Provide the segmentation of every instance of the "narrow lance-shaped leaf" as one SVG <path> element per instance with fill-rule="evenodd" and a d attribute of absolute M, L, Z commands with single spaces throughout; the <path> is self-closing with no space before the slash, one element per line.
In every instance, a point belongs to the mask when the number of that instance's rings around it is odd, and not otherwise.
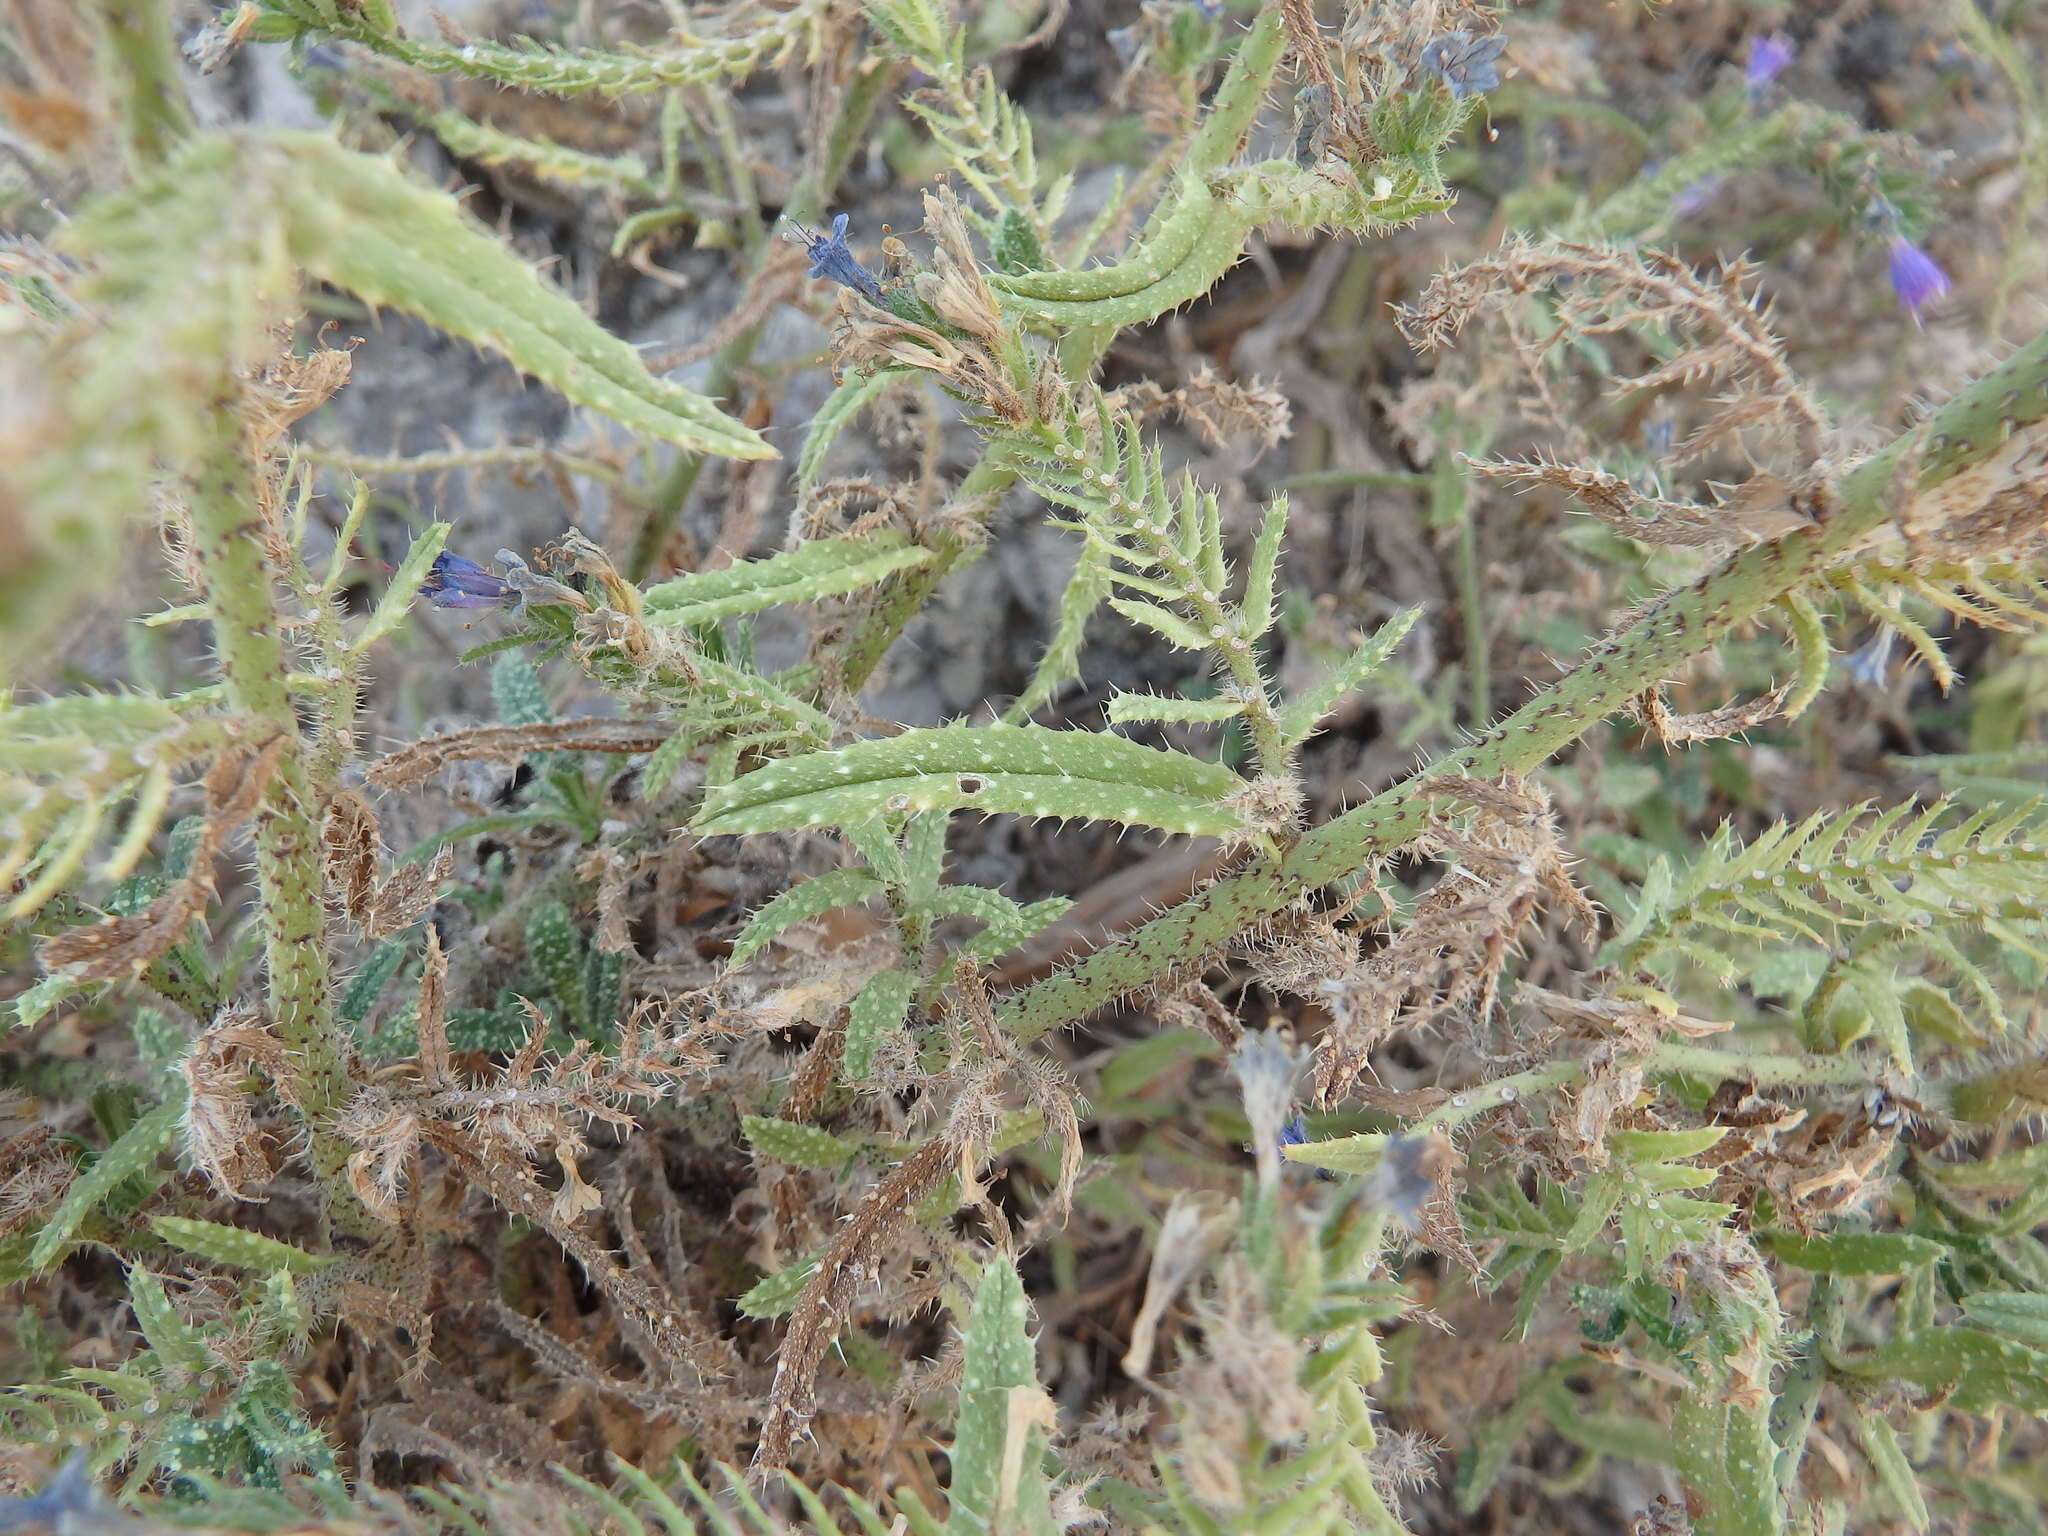
<path fill-rule="evenodd" d="M 865 1081 L 872 1069 L 875 1052 L 884 1038 L 902 1028 L 916 987 L 916 977 L 907 971 L 892 968 L 877 973 L 866 980 L 850 1007 L 842 1063 L 842 1076 L 849 1082 Z"/>
<path fill-rule="evenodd" d="M 1272 626 L 1276 613 L 1276 574 L 1289 511 L 1289 499 L 1282 493 L 1269 502 L 1248 563 L 1244 591 L 1239 607 L 1239 634 L 1248 641 L 1261 636 Z"/>
<path fill-rule="evenodd" d="M 1106 556 L 1095 540 L 1085 540 L 1080 558 L 1062 593 L 1053 634 L 1028 686 L 1005 717 L 1012 723 L 1020 723 L 1051 698 L 1068 681 L 1077 676 L 1087 622 L 1108 597 L 1111 589 L 1111 575 Z"/>
<path fill-rule="evenodd" d="M 1804 1238 L 1776 1229 L 1756 1233 L 1760 1245 L 1772 1256 L 1797 1268 L 1820 1273 L 1857 1276 L 1898 1274 L 1936 1262 L 1947 1250 L 1944 1245 L 1931 1239 L 1904 1233 L 1837 1233 Z"/>
<path fill-rule="evenodd" d="M 759 1154 L 794 1166 L 817 1171 L 835 1172 L 847 1166 L 860 1152 L 860 1145 L 814 1126 L 776 1118 L 749 1115 L 742 1118 L 742 1130 L 750 1146 Z"/>
<path fill-rule="evenodd" d="M 965 1332 L 959 1409 L 952 1452 L 951 1511 L 946 1536 L 986 1536 L 998 1530 L 1032 1536 L 1056 1531 L 1041 1461 L 1044 1443 L 1043 1425 L 1051 1423 L 1051 1406 L 1038 1386 L 1024 1290 L 1012 1261 L 999 1255 L 985 1267 Z"/>
<path fill-rule="evenodd" d="M 1118 693 L 1112 697 L 1107 708 L 1107 718 L 1113 724 L 1144 722 L 1175 723 L 1219 723 L 1242 713 L 1245 707 L 1242 699 L 1221 696 L 1205 699 L 1187 699 L 1128 693 Z"/>
<path fill-rule="evenodd" d="M 739 562 L 720 570 L 694 573 L 646 590 L 647 622 L 661 626 L 701 624 L 778 605 L 812 601 L 873 585 L 899 572 L 925 564 L 935 558 L 930 550 L 909 544 L 901 533 L 891 531 L 865 537 L 820 539 L 760 560 Z"/>
<path fill-rule="evenodd" d="M 837 907 L 858 904 L 882 893 L 884 885 L 869 869 L 847 868 L 827 872 L 798 883 L 763 906 L 754 915 L 732 949 L 731 964 L 738 967 L 785 929 L 818 916 Z"/>
<path fill-rule="evenodd" d="M 1284 707 L 1279 718 L 1282 739 L 1291 744 L 1305 740 L 1337 702 L 1386 661 L 1419 616 L 1420 609 L 1408 609 L 1378 630 L 1317 685 Z"/>
<path fill-rule="evenodd" d="M 31 1273 L 39 1273 L 53 1263 L 84 1219 L 111 1195 L 120 1182 L 148 1167 L 175 1133 L 184 1109 L 182 1093 L 141 1117 L 73 1181 L 59 1205 L 38 1234 L 27 1263 Z"/>
<path fill-rule="evenodd" d="M 1196 835 L 1220 835 L 1237 827 L 1237 817 L 1218 804 L 1241 783 L 1227 768 L 1106 735 L 998 725 L 926 729 L 770 764 L 710 793 L 695 829 L 701 835 L 778 831 L 861 820 L 889 812 L 967 809 L 1001 813 L 1104 820 Z"/>
<path fill-rule="evenodd" d="M 450 196 L 414 183 L 387 159 L 351 152 L 320 132 L 271 134 L 265 149 L 288 158 L 290 173 L 281 179 L 292 255 L 307 271 L 376 305 L 401 310 L 466 340 L 491 348 L 570 399 L 662 441 L 697 452 L 742 459 L 772 458 L 776 452 L 754 432 L 690 390 L 652 377 L 630 344 L 604 330 L 567 296 L 545 283 L 505 246 L 468 220 Z"/>
<path fill-rule="evenodd" d="M 798 456 L 797 488 L 800 496 L 817 482 L 826 454 L 841 432 L 892 383 L 911 376 L 912 370 L 904 368 L 885 368 L 841 380 L 813 418 Z"/>
<path fill-rule="evenodd" d="M 318 1255 L 255 1232 L 214 1222 L 189 1218 L 167 1216 L 154 1219 L 150 1225 L 157 1235 L 173 1246 L 212 1261 L 267 1273 L 312 1274 L 337 1262 L 336 1257 Z"/>
<path fill-rule="evenodd" d="M 428 576 L 436 558 L 442 552 L 452 524 L 438 522 L 431 525 L 415 538 L 404 559 L 385 587 L 376 607 L 352 646 L 355 651 L 366 651 L 377 641 L 397 629 Z"/>

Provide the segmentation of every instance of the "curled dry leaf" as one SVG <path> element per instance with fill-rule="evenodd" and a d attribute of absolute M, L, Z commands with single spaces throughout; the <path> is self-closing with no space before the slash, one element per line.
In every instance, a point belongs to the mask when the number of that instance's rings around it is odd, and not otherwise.
<path fill-rule="evenodd" d="M 526 725 L 480 727 L 427 738 L 385 756 L 369 768 L 367 778 L 380 787 L 399 791 L 423 784 L 450 763 L 469 760 L 514 762 L 532 752 L 585 751 L 624 754 L 650 752 L 662 745 L 674 731 L 655 722 L 603 719 L 577 719 Z"/>
<path fill-rule="evenodd" d="M 213 892 L 213 863 L 230 834 L 254 809 L 275 770 L 286 741 L 280 736 L 259 747 L 235 746 L 218 752 L 205 777 L 206 810 L 201 835 L 191 851 L 187 872 L 139 913 L 108 918 L 93 926 L 69 929 L 51 937 L 39 949 L 39 959 L 48 971 L 65 971 L 78 982 L 113 981 L 138 974 L 177 943 L 190 921 L 202 913 Z"/>

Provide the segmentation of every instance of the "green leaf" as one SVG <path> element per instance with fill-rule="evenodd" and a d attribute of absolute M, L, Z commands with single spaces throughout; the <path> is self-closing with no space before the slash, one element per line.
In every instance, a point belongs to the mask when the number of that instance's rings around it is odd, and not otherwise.
<path fill-rule="evenodd" d="M 325 133 L 276 132 L 264 136 L 262 152 L 283 158 L 289 170 L 279 180 L 291 256 L 313 276 L 356 294 L 373 306 L 394 308 L 500 355 L 565 396 L 652 438 L 695 452 L 740 459 L 775 458 L 775 451 L 754 432 L 696 393 L 650 376 L 632 345 L 602 329 L 584 310 L 466 216 L 452 196 L 414 182 L 387 158 L 350 152 Z"/>
<path fill-rule="evenodd" d="M 1726 1134 L 1726 1127 L 1712 1126 L 1695 1129 L 1654 1132 L 1612 1130 L 1607 1139 L 1609 1147 L 1624 1161 L 1633 1164 L 1651 1164 L 1677 1161 L 1697 1156 L 1715 1146 Z"/>
<path fill-rule="evenodd" d="M 980 934 L 961 946 L 955 955 L 971 957 L 981 963 L 989 963 L 1033 938 L 1065 914 L 1074 904 L 1065 897 L 1048 897 L 1019 909 L 1014 919 L 992 924 Z"/>
<path fill-rule="evenodd" d="M 798 457 L 797 486 L 799 497 L 816 483 L 830 447 L 844 429 L 893 382 L 912 377 L 915 371 L 907 368 L 884 368 L 843 379 L 820 407 L 807 432 Z"/>
<path fill-rule="evenodd" d="M 1836 1369 L 1856 1376 L 1902 1381 L 1930 1390 L 1948 1390 L 1950 1406 L 1965 1412 L 1984 1412 L 2003 1404 L 2027 1413 L 2048 1412 L 2048 1353 L 1969 1326 L 1934 1327 L 1913 1330 L 1866 1354 L 1831 1360 Z"/>
<path fill-rule="evenodd" d="M 72 1182 L 53 1214 L 37 1235 L 27 1261 L 31 1272 L 40 1274 L 56 1260 L 80 1224 L 128 1178 L 150 1166 L 178 1129 L 184 1110 L 182 1093 L 141 1117 Z"/>
<path fill-rule="evenodd" d="M 951 1456 L 951 1513 L 945 1528 L 948 1536 L 988 1536 L 998 1530 L 1018 1536 L 1050 1536 L 1060 1528 L 1052 1520 L 1049 1488 L 1042 1469 L 1045 1434 L 1029 1413 L 1016 1411 L 1020 1395 L 1039 1392 L 1025 1294 L 1015 1266 L 1007 1256 L 997 1256 L 985 1266 L 965 1332 L 960 1397 Z M 1012 1433 L 1026 1437 L 1025 1446 L 1011 1448 Z"/>
<path fill-rule="evenodd" d="M 403 939 L 389 939 L 380 943 L 348 983 L 336 1005 L 337 1022 L 352 1028 L 362 1023 L 393 976 L 406 959 L 407 945 Z"/>
<path fill-rule="evenodd" d="M 734 967 L 741 965 L 783 930 L 841 906 L 856 905 L 883 893 L 884 885 L 872 872 L 862 867 L 837 869 L 799 882 L 758 909 L 734 945 L 729 964 Z"/>
<path fill-rule="evenodd" d="M 585 985 L 585 943 L 562 902 L 548 902 L 535 907 L 529 915 L 526 931 L 527 961 L 565 1012 L 574 1034 L 583 1039 L 592 1039 L 594 1026 Z"/>
<path fill-rule="evenodd" d="M 1858 1436 L 1882 1486 L 1913 1532 L 1926 1532 L 1930 1525 L 1930 1515 L 1919 1487 L 1919 1482 L 1892 1427 L 1882 1414 L 1860 1405 L 1852 1405 L 1852 1413 Z"/>
<path fill-rule="evenodd" d="M 872 1070 L 874 1054 L 883 1037 L 902 1029 L 916 986 L 916 976 L 902 969 L 886 969 L 868 978 L 850 1006 L 842 1063 L 842 1075 L 846 1081 L 864 1081 Z"/>
<path fill-rule="evenodd" d="M 1969 1322 L 1979 1327 L 1994 1330 L 2036 1349 L 2048 1352 L 2048 1295 L 2020 1292 L 1977 1292 L 1962 1298 L 1961 1305 Z"/>
<path fill-rule="evenodd" d="M 1799 1269 L 1830 1274 L 1859 1276 L 1896 1274 L 1936 1262 L 1947 1250 L 1941 1242 L 1908 1234 L 1838 1233 L 1807 1238 L 1772 1228 L 1756 1233 L 1760 1245 L 1772 1256 Z"/>
<path fill-rule="evenodd" d="M 735 1304 L 742 1316 L 757 1320 L 767 1320 L 787 1314 L 817 1267 L 820 1258 L 813 1255 L 762 1279 L 737 1299 Z"/>
<path fill-rule="evenodd" d="M 1244 708 L 1244 700 L 1224 696 L 1202 699 L 1189 699 L 1119 692 L 1112 697 L 1107 708 L 1107 717 L 1111 724 L 1142 722 L 1189 723 L 1217 723 L 1241 714 Z"/>
<path fill-rule="evenodd" d="M 813 601 L 874 585 L 900 572 L 928 564 L 935 556 L 931 550 L 909 543 L 900 532 L 888 531 L 863 537 L 822 538 L 760 560 L 739 561 L 723 569 L 690 574 L 648 589 L 644 595 L 647 622 L 659 626 L 691 626 L 780 605 Z"/>
<path fill-rule="evenodd" d="M 396 572 L 392 575 L 368 621 L 349 647 L 354 653 L 365 653 L 373 644 L 398 628 L 444 547 L 452 525 L 438 522 L 432 524 L 415 538 Z"/>
<path fill-rule="evenodd" d="M 708 794 L 695 828 L 700 835 L 757 833 L 834 825 L 894 812 L 975 809 L 985 812 L 1105 820 L 1195 835 L 1222 835 L 1239 825 L 1235 816 L 1218 804 L 1241 783 L 1227 768 L 1102 734 L 995 725 L 926 729 L 772 763 Z"/>
<path fill-rule="evenodd" d="M 528 657 L 513 653 L 498 655 L 492 666 L 490 680 L 494 706 L 500 723 L 513 726 L 545 724 L 555 719 L 539 674 Z"/>
<path fill-rule="evenodd" d="M 861 1152 L 861 1144 L 837 1136 L 813 1126 L 775 1118 L 748 1115 L 742 1117 L 742 1130 L 748 1142 L 758 1154 L 813 1171 L 840 1172 Z"/>
<path fill-rule="evenodd" d="M 1276 618 L 1276 572 L 1289 511 L 1289 502 L 1286 494 L 1279 494 L 1268 503 L 1248 566 L 1243 596 L 1239 605 L 1239 633 L 1246 640 L 1255 640 L 1271 628 Z"/>
<path fill-rule="evenodd" d="M 1420 608 L 1406 610 L 1378 630 L 1318 684 L 1285 706 L 1280 713 L 1279 723 L 1283 740 L 1291 744 L 1305 740 L 1343 697 L 1386 661 L 1420 615 Z"/>
<path fill-rule="evenodd" d="M 198 1330 L 183 1320 L 171 1305 L 158 1277 L 138 1264 L 128 1270 L 128 1289 L 130 1302 L 138 1324 L 151 1349 L 166 1366 L 197 1376 L 212 1366 L 213 1357 Z"/>
<path fill-rule="evenodd" d="M 1202 631 L 1192 622 L 1156 604 L 1136 599 L 1111 597 L 1107 605 L 1135 624 L 1150 629 L 1177 648 L 1193 651 L 1202 651 L 1219 642 Z"/>
<path fill-rule="evenodd" d="M 1094 540 L 1085 542 L 1078 562 L 1063 591 L 1053 634 L 1028 686 L 1004 718 L 1019 724 L 1051 698 L 1065 683 L 1079 674 L 1079 659 L 1087 623 L 1111 591 L 1111 572 L 1105 557 Z"/>
<path fill-rule="evenodd" d="M 338 1261 L 334 1256 L 315 1255 L 297 1247 L 251 1231 L 205 1220 L 169 1216 L 154 1218 L 151 1229 L 172 1246 L 218 1263 L 270 1273 L 282 1272 L 299 1275 L 315 1273 Z"/>

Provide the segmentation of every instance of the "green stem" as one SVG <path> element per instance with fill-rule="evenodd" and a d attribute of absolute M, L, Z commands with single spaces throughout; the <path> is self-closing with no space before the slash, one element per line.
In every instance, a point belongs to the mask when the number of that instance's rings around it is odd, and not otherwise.
<path fill-rule="evenodd" d="M 1090 955 L 1076 965 L 1005 999 L 998 1010 L 1006 1026 L 1027 1040 L 1067 1024 L 1219 950 L 1313 891 L 1365 868 L 1418 835 L 1436 799 L 1417 787 L 1430 778 L 1461 775 L 1485 779 L 1530 773 L 1605 717 L 1678 672 L 1738 626 L 1815 577 L 1888 520 L 1888 497 L 1906 451 L 1920 452 L 1920 490 L 1940 484 L 2000 446 L 2017 426 L 2048 418 L 2048 334 L 2044 334 L 1944 406 L 1931 420 L 1856 467 L 1836 483 L 1828 516 L 1811 527 L 1743 551 L 1689 587 L 1673 591 L 1624 631 L 1597 645 L 1577 669 L 1473 742 L 1427 766 L 1421 773 L 1303 836 L 1282 860 L 1260 859 Z"/>
<path fill-rule="evenodd" d="M 945 576 L 980 552 L 982 545 L 956 536 L 942 535 L 931 544 L 936 558 L 893 579 L 881 606 L 865 615 L 842 651 L 840 685 L 849 697 L 858 692 L 910 619 L 920 612 Z M 985 456 L 977 462 L 954 492 L 953 500 L 960 504 L 998 496 L 1017 480 L 1017 473 Z"/>
<path fill-rule="evenodd" d="M 801 224 L 818 221 L 826 199 L 864 135 L 866 126 L 886 94 L 885 88 L 897 71 L 877 67 L 858 76 L 841 101 L 822 153 L 799 179 L 785 207 L 784 216 Z M 649 498 L 649 508 L 626 560 L 626 575 L 636 583 L 647 579 L 705 465 L 705 455 L 681 454 Z M 730 391 L 751 359 L 759 338 L 759 326 L 750 329 L 714 356 L 702 393 L 718 399 Z M 757 274 L 768 253 L 765 245 L 755 251 L 752 269 Z"/>
<path fill-rule="evenodd" d="M 100 0 L 99 8 L 107 58 L 121 104 L 125 143 L 132 172 L 140 174 L 167 159 L 174 146 L 192 131 L 193 124 L 182 81 L 166 0 Z"/>
<path fill-rule="evenodd" d="M 252 476 L 228 405 L 221 413 L 221 436 L 195 479 L 191 507 L 193 549 L 203 567 L 206 595 L 227 702 L 247 732 L 261 732 L 285 743 L 255 814 L 255 844 L 272 1026 L 298 1071 L 288 1093 L 310 1131 L 314 1168 L 337 1202 L 346 1200 L 345 1164 L 351 1149 L 332 1131 L 330 1121 L 352 1092 L 353 1084 L 330 1012 L 318 793 L 309 778 L 299 723 L 286 681 L 288 673 L 274 577 L 264 554 L 264 530 L 252 490 Z"/>

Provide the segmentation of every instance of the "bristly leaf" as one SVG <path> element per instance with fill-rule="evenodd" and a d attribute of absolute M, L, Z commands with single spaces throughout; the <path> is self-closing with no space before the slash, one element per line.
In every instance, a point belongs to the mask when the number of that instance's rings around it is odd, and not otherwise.
<path fill-rule="evenodd" d="M 842 380 L 819 408 L 807 432 L 798 457 L 797 487 L 800 497 L 817 483 L 826 455 L 841 432 L 892 383 L 913 376 L 914 371 L 906 368 L 881 368 Z"/>
<path fill-rule="evenodd" d="M 874 1055 L 882 1039 L 902 1028 L 916 989 L 916 977 L 907 971 L 893 968 L 878 972 L 866 981 L 850 1006 L 842 1062 L 842 1077 L 848 1082 L 863 1082 L 872 1071 Z"/>
<path fill-rule="evenodd" d="M 1388 622 L 1366 640 L 1315 687 L 1287 704 L 1280 712 L 1279 721 L 1282 738 L 1293 745 L 1307 739 L 1321 720 L 1347 694 L 1387 660 L 1420 615 L 1420 609 L 1408 609 Z"/>
<path fill-rule="evenodd" d="M 1011 1259 L 998 1255 L 985 1267 L 965 1332 L 959 1409 L 951 1452 L 950 1517 L 945 1528 L 947 1536 L 990 1536 L 999 1530 L 1025 1536 L 1052 1536 L 1059 1528 L 1051 1516 L 1050 1490 L 1042 1468 L 1046 1429 L 1053 1423 L 1052 1405 L 1038 1385 L 1024 1289 Z"/>
<path fill-rule="evenodd" d="M 442 552 L 452 524 L 436 522 L 432 524 L 415 538 L 396 572 L 389 579 L 374 611 L 351 647 L 356 652 L 365 652 L 377 641 L 397 629 L 428 576 L 436 558 Z"/>
<path fill-rule="evenodd" d="M 964 809 L 1001 813 L 1112 821 L 1195 835 L 1221 835 L 1237 828 L 1237 817 L 1218 803 L 1241 785 L 1236 776 L 1222 766 L 1099 734 L 999 725 L 926 729 L 769 764 L 709 794 L 694 829 L 701 835 L 755 833 L 848 823 L 891 813 Z"/>
<path fill-rule="evenodd" d="M 881 894 L 886 887 L 869 869 L 855 867 L 835 870 L 801 881 L 757 910 L 733 946 L 730 964 L 737 968 L 782 931 L 838 907 L 858 904 Z"/>
<path fill-rule="evenodd" d="M 1112 574 L 1106 557 L 1092 540 L 1085 541 L 1078 561 L 1062 593 L 1054 630 L 1029 685 L 1004 718 L 1019 724 L 1050 700 L 1064 684 L 1078 675 L 1080 654 L 1088 621 L 1112 591 Z"/>
<path fill-rule="evenodd" d="M 1780 1230 L 1764 1230 L 1755 1234 L 1760 1246 L 1775 1258 L 1800 1269 L 1828 1274 L 1861 1276 L 1898 1274 L 1936 1262 L 1948 1251 L 1943 1243 L 1905 1233 L 1836 1233 L 1804 1238 Z"/>
<path fill-rule="evenodd" d="M 1277 615 L 1276 594 L 1276 575 L 1289 512 L 1289 499 L 1281 493 L 1268 503 L 1247 569 L 1243 594 L 1239 606 L 1239 633 L 1246 640 L 1255 640 L 1271 628 Z"/>
<path fill-rule="evenodd" d="M 752 430 L 722 413 L 707 399 L 648 374 L 633 346 L 604 330 L 566 295 L 548 285 L 502 244 L 469 221 L 449 195 L 417 184 L 385 158 L 348 151 L 326 133 L 275 133 L 265 139 L 263 152 L 283 157 L 290 170 L 279 180 L 291 254 L 311 274 L 377 305 L 403 311 L 463 339 L 491 348 L 575 402 L 686 450 L 739 459 L 772 458 L 776 452 Z"/>
<path fill-rule="evenodd" d="M 1244 713 L 1244 700 L 1225 695 L 1204 699 L 1189 699 L 1120 692 L 1112 696 L 1106 711 L 1108 720 L 1113 724 L 1144 722 L 1175 723 L 1219 723 Z"/>
<path fill-rule="evenodd" d="M 163 1215 L 153 1220 L 150 1227 L 165 1241 L 182 1250 L 219 1263 L 270 1273 L 312 1274 L 339 1261 L 335 1256 L 318 1255 L 254 1232 L 209 1221 Z"/>
<path fill-rule="evenodd" d="M 182 1092 L 140 1118 L 73 1181 L 58 1206 L 37 1235 L 27 1261 L 30 1273 L 40 1273 L 54 1263 L 84 1219 L 113 1193 L 124 1180 L 148 1167 L 176 1133 L 185 1107 Z"/>
<path fill-rule="evenodd" d="M 748 1142 L 758 1154 L 798 1167 L 816 1171 L 837 1172 L 847 1167 L 861 1152 L 860 1145 L 811 1125 L 763 1116 L 742 1116 L 741 1128 Z"/>
<path fill-rule="evenodd" d="M 929 563 L 934 557 L 930 550 L 910 544 L 900 532 L 886 531 L 868 536 L 818 539 L 762 560 L 737 562 L 721 570 L 693 573 L 648 589 L 644 595 L 647 622 L 663 626 L 697 625 L 774 606 L 813 601 L 878 583 L 897 573 Z"/>

